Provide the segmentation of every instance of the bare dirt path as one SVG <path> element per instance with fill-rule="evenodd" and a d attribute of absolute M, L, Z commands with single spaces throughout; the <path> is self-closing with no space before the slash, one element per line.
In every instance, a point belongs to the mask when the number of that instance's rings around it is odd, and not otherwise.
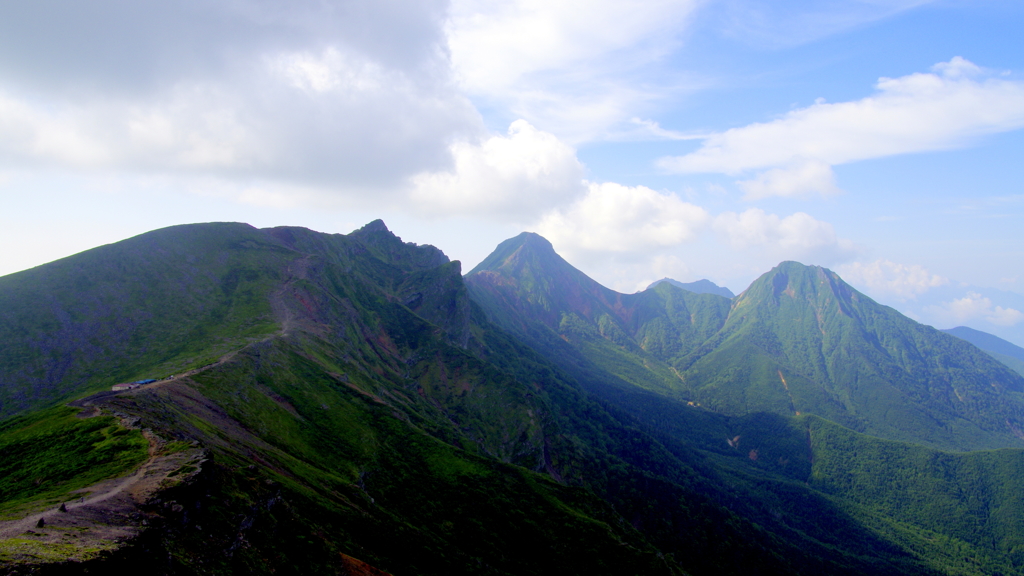
<path fill-rule="evenodd" d="M 203 452 L 198 449 L 190 449 L 170 454 L 159 454 L 161 440 L 148 432 L 144 432 L 150 443 L 150 457 L 133 473 L 127 476 L 107 480 L 76 492 L 88 495 L 64 502 L 66 511 L 61 511 L 58 505 L 29 515 L 24 518 L 0 523 L 0 563 L 14 562 L 82 561 L 102 551 L 115 548 L 141 532 L 143 516 L 138 507 L 148 501 L 160 490 L 184 480 L 198 471 L 203 463 Z M 186 468 L 191 472 L 182 474 Z M 41 518 L 44 525 L 38 526 Z"/>
<path fill-rule="evenodd" d="M 18 520 L 0 521 L 0 564 L 41 563 L 87 560 L 104 550 L 114 549 L 138 535 L 145 526 L 146 513 L 141 512 L 140 506 L 150 500 L 161 490 L 196 475 L 205 459 L 205 452 L 197 447 L 170 454 L 160 454 L 162 441 L 149 431 L 143 430 L 149 444 L 149 458 L 130 475 L 106 480 L 78 491 L 85 495 L 64 502 L 65 512 L 56 506 L 32 513 Z M 308 328 L 311 321 L 297 310 L 295 299 L 305 306 L 301 294 L 295 292 L 294 283 L 307 277 L 311 256 L 306 256 L 289 263 L 286 281 L 270 295 L 272 311 L 281 328 L 263 340 L 287 336 L 296 329 Z M 174 383 L 185 382 L 193 376 L 230 361 L 237 355 L 240 349 L 225 354 L 213 362 L 131 390 L 101 392 L 67 403 L 82 410 L 77 417 L 87 418 L 109 413 L 109 407 L 103 409 L 106 401 L 116 396 L 135 394 Z M 129 422 L 130 417 L 115 412 L 126 426 L 133 427 L 139 422 Z"/>
<path fill-rule="evenodd" d="M 312 256 L 306 255 L 289 263 L 287 270 L 288 276 L 279 289 L 273 292 L 270 297 L 271 308 L 281 327 L 277 334 L 281 336 L 289 336 L 294 329 L 299 327 L 310 328 L 309 322 L 304 322 L 297 312 L 293 301 L 292 305 L 287 304 L 288 296 L 299 298 L 301 304 L 305 304 L 294 291 L 294 286 L 297 281 L 307 279 Z"/>
<path fill-rule="evenodd" d="M 104 481 L 79 491 L 89 493 L 89 497 L 83 497 L 76 500 L 71 500 L 64 503 L 67 512 L 60 511 L 58 507 L 36 514 L 31 514 L 26 518 L 16 521 L 0 522 L 0 539 L 12 538 L 19 535 L 36 526 L 40 518 L 52 522 L 54 515 L 62 515 L 71 513 L 75 509 L 92 506 L 110 499 L 139 483 L 142 479 L 153 467 L 156 461 L 156 442 L 152 435 L 146 434 L 149 444 L 149 459 L 139 467 L 137 471 L 131 476 Z"/>

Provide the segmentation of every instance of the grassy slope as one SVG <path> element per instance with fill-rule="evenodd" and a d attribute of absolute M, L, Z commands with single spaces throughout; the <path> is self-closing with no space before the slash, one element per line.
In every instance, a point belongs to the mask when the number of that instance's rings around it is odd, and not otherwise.
<path fill-rule="evenodd" d="M 277 451 L 253 449 L 267 465 L 261 469 L 283 484 L 299 516 L 329 513 L 330 540 L 323 543 L 397 573 L 447 574 L 468 573 L 526 574 L 552 570 L 568 573 L 669 573 L 638 533 L 617 521 L 608 506 L 584 491 L 563 488 L 545 476 L 473 453 L 484 451 L 460 430 L 440 429 L 440 414 L 431 403 L 402 398 L 390 387 L 382 387 L 372 371 L 349 370 L 347 383 L 331 376 L 337 367 L 307 358 L 307 346 L 281 344 L 259 351 L 259 362 L 273 364 L 273 369 L 258 368 L 250 355 L 199 378 L 198 389 L 257 438 L 270 443 Z M 220 447 L 220 461 L 243 468 L 247 461 L 234 435 Z M 471 450 L 458 449 L 438 437 L 463 444 Z M 253 386 L 238 386 L 239 381 L 253 381 Z"/>
<path fill-rule="evenodd" d="M 235 224 L 208 224 L 171 227 L 0 278 L 0 339 L 6 343 L 0 350 L 0 417 L 129 380 L 160 377 L 203 364 L 244 343 L 276 330 L 267 295 L 282 278 L 287 263 L 297 255 L 248 225 Z"/>
<path fill-rule="evenodd" d="M 138 430 L 129 430 L 118 424 L 114 417 L 76 418 L 77 408 L 57 407 L 14 418 L 0 423 L 0 513 L 0 517 L 24 515 L 25 509 L 47 506 L 69 498 L 70 493 L 104 479 L 118 475 L 142 463 L 147 457 L 148 444 Z"/>
<path fill-rule="evenodd" d="M 754 283 L 736 302 L 722 331 L 687 359 L 688 369 L 684 374 L 700 399 L 735 413 L 764 409 L 782 414 L 815 413 L 858 430 L 893 439 L 917 442 L 940 448 L 973 449 L 1021 445 L 1016 432 L 1024 421 L 1024 379 L 973 347 L 929 327 L 919 325 L 857 293 L 828 270 L 786 262 Z M 743 405 L 725 405 L 738 397 L 746 399 Z"/>

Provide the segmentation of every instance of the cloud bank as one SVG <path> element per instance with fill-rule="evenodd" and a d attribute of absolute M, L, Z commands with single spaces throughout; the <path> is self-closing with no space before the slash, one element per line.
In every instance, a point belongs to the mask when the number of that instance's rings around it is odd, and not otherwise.
<path fill-rule="evenodd" d="M 537 0 L 517 0 L 502 2 L 490 0 L 453 0 L 445 29 L 458 85 L 475 98 L 504 109 L 573 143 L 605 135 L 611 126 L 626 122 L 636 114 L 638 109 L 681 89 L 680 74 L 661 67 L 659 62 L 678 46 L 678 38 L 688 27 L 703 0 L 660 0 L 624 3 L 607 0 L 548 2 Z"/>
<path fill-rule="evenodd" d="M 524 120 L 517 120 L 510 125 L 507 136 L 494 136 L 477 145 L 466 142 L 457 142 L 450 147 L 455 164 L 451 171 L 425 172 L 412 178 L 411 201 L 426 211 L 437 214 L 475 214 L 512 220 L 524 223 L 545 211 L 570 201 L 584 193 L 583 167 L 577 158 L 575 150 L 551 134 L 538 130 Z"/>
<path fill-rule="evenodd" d="M 837 190 L 829 167 L 850 162 L 902 154 L 948 149 L 963 146 L 982 136 L 1024 128 L 1024 82 L 1003 79 L 957 56 L 950 61 L 935 65 L 931 73 L 918 73 L 896 78 L 883 78 L 878 81 L 875 95 L 857 101 L 836 103 L 821 102 L 793 111 L 774 121 L 754 124 L 711 135 L 695 152 L 683 156 L 663 158 L 658 162 L 662 168 L 675 173 L 719 173 L 735 175 L 755 170 L 768 170 L 740 184 L 750 198 L 799 195 L 811 193 L 833 193 Z"/>
<path fill-rule="evenodd" d="M 569 252 L 592 251 L 609 252 L 643 252 L 669 246 L 676 246 L 694 239 L 710 219 L 705 209 L 683 201 L 673 194 L 661 193 L 642 186 L 629 187 L 614 183 L 590 183 L 585 196 L 567 207 L 556 209 L 546 214 L 535 227 L 536 231 Z"/>
<path fill-rule="evenodd" d="M 901 301 L 916 299 L 920 295 L 934 288 L 949 284 L 949 280 L 941 276 L 931 273 L 921 265 L 907 265 L 896 263 L 886 259 L 879 259 L 872 262 L 854 262 L 840 266 L 837 271 L 849 283 L 869 293 L 883 297 L 893 297 Z"/>
<path fill-rule="evenodd" d="M 1007 327 L 1014 326 L 1024 321 L 1024 313 L 1016 309 L 994 305 L 991 299 L 976 292 L 969 292 L 965 297 L 946 302 L 938 306 L 927 307 L 925 310 L 936 317 L 949 323 L 961 323 L 981 319 L 998 326 Z"/>
<path fill-rule="evenodd" d="M 19 4 L 18 14 L 0 18 L 0 159 L 6 167 L 160 173 L 285 181 L 317 186 L 351 194 L 392 189 L 411 174 L 450 167 L 449 143 L 472 138 L 484 133 L 478 113 L 453 83 L 442 27 L 446 5 L 442 2 L 373 3 L 362 5 L 301 0 L 281 6 L 253 0 L 230 2 L 139 2 L 128 5 L 110 0 L 60 6 L 45 1 Z"/>
<path fill-rule="evenodd" d="M 723 212 L 716 217 L 712 226 L 722 239 L 736 249 L 758 249 L 778 259 L 791 259 L 810 264 L 831 265 L 848 260 L 856 255 L 857 249 L 851 241 L 839 237 L 831 224 L 818 220 L 803 212 L 797 212 L 784 218 L 753 207 L 741 213 Z"/>

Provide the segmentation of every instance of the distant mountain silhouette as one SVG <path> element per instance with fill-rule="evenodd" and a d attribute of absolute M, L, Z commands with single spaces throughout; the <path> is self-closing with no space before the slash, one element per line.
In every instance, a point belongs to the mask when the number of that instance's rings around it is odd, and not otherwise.
<path fill-rule="evenodd" d="M 991 334 L 963 326 L 941 330 L 969 342 L 980 348 L 1019 373 L 1024 376 L 1024 349 L 1010 342 Z"/>
<path fill-rule="evenodd" d="M 730 299 L 735 297 L 734 293 L 726 287 L 719 286 L 707 279 L 702 279 L 694 282 L 684 283 L 666 277 L 651 284 L 646 289 L 651 289 L 661 283 L 668 283 L 688 291 L 696 293 L 706 293 L 719 295 Z"/>

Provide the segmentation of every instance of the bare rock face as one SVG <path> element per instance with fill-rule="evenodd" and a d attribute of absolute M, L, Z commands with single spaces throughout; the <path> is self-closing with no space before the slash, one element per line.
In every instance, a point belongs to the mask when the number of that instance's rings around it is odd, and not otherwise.
<path fill-rule="evenodd" d="M 398 296 L 402 299 L 402 303 L 419 316 L 441 328 L 451 343 L 463 348 L 469 346 L 471 303 L 461 273 L 461 264 L 457 260 L 422 272 L 412 274 L 398 290 Z"/>

